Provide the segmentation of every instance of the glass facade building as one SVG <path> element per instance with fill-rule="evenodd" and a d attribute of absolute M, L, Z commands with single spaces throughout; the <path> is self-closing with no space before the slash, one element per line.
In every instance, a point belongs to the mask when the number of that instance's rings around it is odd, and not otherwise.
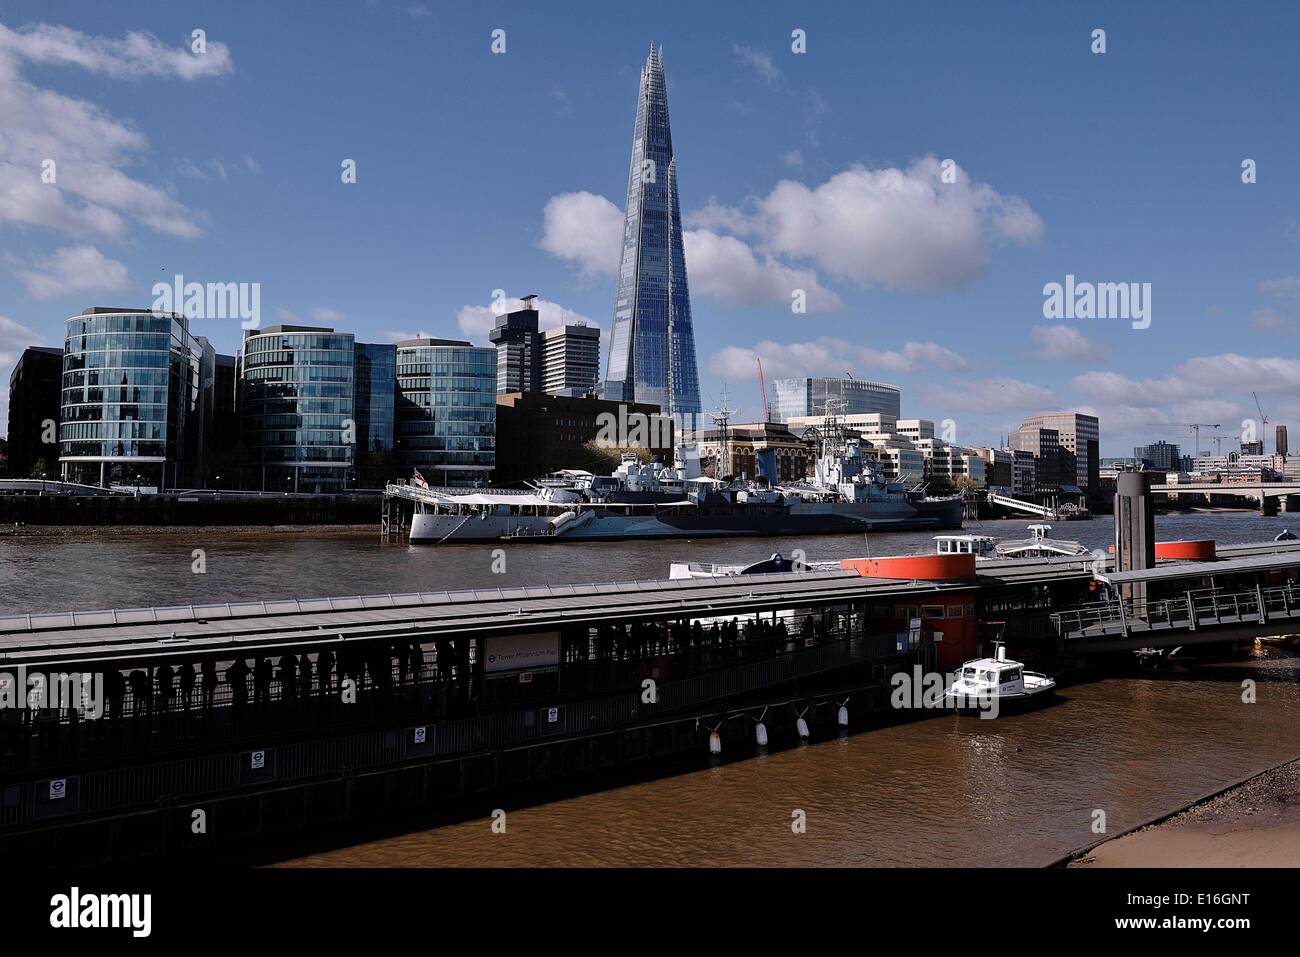
<path fill-rule="evenodd" d="M 66 320 L 59 427 L 60 461 L 65 480 L 140 491 L 168 490 L 196 484 L 202 473 L 205 411 L 202 402 L 211 392 L 209 382 L 216 356 L 207 340 L 191 335 L 185 317 L 148 311 L 96 307 Z"/>
<path fill-rule="evenodd" d="M 609 400 L 655 404 L 666 414 L 698 414 L 701 410 L 691 311 L 683 246 L 675 158 L 671 136 L 662 51 L 652 46 L 640 79 L 612 333 L 603 397 Z"/>
<path fill-rule="evenodd" d="M 863 379 L 803 377 L 774 380 L 775 400 L 772 411 L 773 422 L 787 423 L 794 417 L 827 415 L 827 399 L 837 402 L 835 410 L 838 415 L 846 415 L 880 413 L 898 418 L 901 410 L 901 390 L 897 386 Z"/>
<path fill-rule="evenodd" d="M 395 461 L 396 347 L 391 344 L 356 343 L 354 356 L 355 470 L 356 483 L 361 487 L 376 488 L 396 477 Z"/>
<path fill-rule="evenodd" d="M 398 458 L 405 469 L 419 469 L 431 485 L 469 487 L 486 485 L 495 463 L 495 422 L 497 375 L 497 350 L 475 346 L 463 341 L 420 338 L 396 343 L 397 406 L 396 411 L 396 446 Z"/>
<path fill-rule="evenodd" d="M 353 485 L 355 477 L 351 472 L 356 434 L 354 400 L 355 352 L 354 335 L 323 328 L 299 326 L 273 326 L 246 334 L 241 362 L 242 431 L 249 458 L 252 483 L 263 490 L 318 493 L 337 492 Z"/>

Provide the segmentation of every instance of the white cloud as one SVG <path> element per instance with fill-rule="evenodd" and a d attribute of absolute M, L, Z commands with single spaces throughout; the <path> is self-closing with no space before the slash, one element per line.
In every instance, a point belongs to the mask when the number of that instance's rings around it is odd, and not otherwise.
<path fill-rule="evenodd" d="M 1160 404 L 1217 398 L 1226 391 L 1291 392 L 1300 391 L 1300 359 L 1278 356 L 1268 357 L 1244 356 L 1233 352 L 1192 358 L 1176 367 L 1169 376 L 1136 380 L 1111 371 L 1093 371 L 1077 376 L 1072 380 L 1075 390 L 1106 402 Z"/>
<path fill-rule="evenodd" d="M 312 309 L 311 312 L 313 319 L 319 322 L 329 324 L 339 324 L 343 322 L 345 318 L 343 314 L 335 309 L 322 307 Z"/>
<path fill-rule="evenodd" d="M 457 324 L 463 336 L 478 345 L 489 345 L 488 334 L 494 325 L 497 317 L 490 305 L 464 305 L 457 312 Z M 580 313 L 545 299 L 538 298 L 534 303 L 539 312 L 539 329 L 544 330 L 572 324 L 600 325 Z M 505 301 L 505 311 L 514 311 L 522 308 L 522 301 L 511 298 Z"/>
<path fill-rule="evenodd" d="M 840 310 L 843 306 L 840 296 L 822 287 L 814 270 L 791 268 L 768 256 L 760 260 L 744 242 L 732 236 L 723 236 L 707 230 L 685 231 L 683 236 L 689 284 L 692 294 L 702 295 L 728 307 L 759 306 L 773 304 L 791 305 L 794 290 L 804 290 L 808 313 Z"/>
<path fill-rule="evenodd" d="M 584 276 L 617 273 L 622 245 L 623 213 L 618 207 L 603 196 L 582 191 L 554 196 L 548 202 L 544 211 L 543 236 L 539 244 L 542 249 L 579 267 Z"/>
<path fill-rule="evenodd" d="M 784 154 L 782 158 L 784 163 L 791 166 L 801 166 L 804 161 L 801 149 L 793 149 Z"/>
<path fill-rule="evenodd" d="M 831 311 L 843 307 L 838 295 L 824 288 L 813 270 L 792 268 L 770 256 L 760 258 L 740 240 L 704 228 L 684 231 L 683 240 L 691 292 L 730 307 L 791 303 L 793 289 L 803 289 L 807 295 L 807 307 L 810 312 Z M 606 198 L 585 192 L 556 195 L 546 204 L 541 248 L 579 267 L 583 275 L 616 274 L 622 247 L 623 212 Z M 707 223 L 716 210 L 725 218 L 718 223 L 734 231 L 741 221 L 725 222 L 726 211 L 714 203 L 693 215 L 692 222 Z"/>
<path fill-rule="evenodd" d="M 709 356 L 709 368 L 713 374 L 730 382 L 756 378 L 756 356 L 761 356 L 767 378 L 827 375 L 840 376 L 847 372 L 869 377 L 880 372 L 905 373 L 934 368 L 957 372 L 968 367 L 966 359 L 934 342 L 906 342 L 901 351 L 879 350 L 831 337 L 822 337 L 815 340 L 783 344 L 770 340 L 761 341 L 752 348 L 729 346 Z"/>
<path fill-rule="evenodd" d="M 781 180 L 768 196 L 755 201 L 753 213 L 744 214 L 748 231 L 760 237 L 759 248 L 777 255 L 810 260 L 832 276 L 864 284 L 877 283 L 908 291 L 951 290 L 968 284 L 983 275 L 993 241 L 1036 242 L 1044 232 L 1042 222 L 1026 201 L 972 180 L 962 168 L 953 166 L 954 183 L 943 183 L 941 160 L 929 155 L 907 167 L 872 170 L 857 164 L 813 188 L 793 180 Z"/>
<path fill-rule="evenodd" d="M 770 54 L 764 51 L 742 44 L 733 44 L 733 53 L 739 62 L 754 69 L 762 80 L 769 85 L 775 85 L 782 79 L 782 73 L 775 65 Z"/>
<path fill-rule="evenodd" d="M 946 415 L 958 418 L 965 414 L 1015 410 L 1025 414 L 1031 414 L 1056 404 L 1056 395 L 1051 389 L 1010 377 L 993 377 L 977 380 L 960 380 L 952 388 L 945 386 L 926 388 L 926 395 Z"/>
<path fill-rule="evenodd" d="M 182 46 L 167 46 L 150 33 L 130 32 L 122 39 L 90 36 L 63 26 L 36 24 L 14 31 L 0 25 L 0 53 L 8 53 L 34 63 L 61 66 L 74 65 L 93 73 L 101 73 L 115 79 L 132 79 L 146 77 L 174 77 L 186 80 L 225 75 L 234 71 L 229 49 L 224 43 L 208 40 L 203 54 L 191 52 L 188 36 Z"/>
<path fill-rule="evenodd" d="M 59 248 L 38 264 L 15 268 L 15 274 L 24 282 L 30 295 L 36 300 L 46 300 L 82 293 L 97 293 L 117 291 L 128 287 L 127 268 L 120 262 L 105 257 L 96 247 L 88 245 Z"/>
<path fill-rule="evenodd" d="M 130 34 L 123 40 L 89 37 L 66 28 L 39 25 L 14 31 L 0 25 L 0 173 L 0 223 L 44 226 L 84 240 L 89 237 L 124 239 L 131 228 L 127 218 L 166 235 L 189 239 L 202 235 L 197 216 L 167 191 L 132 178 L 123 170 L 150 146 L 146 137 L 131 124 L 119 121 L 92 103 L 36 86 L 21 77 L 20 64 L 73 65 L 115 78 L 174 76 L 187 80 L 229 72 L 229 51 L 221 44 L 210 43 L 204 56 L 190 54 L 187 48 L 167 50 L 146 34 Z M 54 173 L 54 183 L 41 180 L 46 168 Z"/>
<path fill-rule="evenodd" d="M 1108 351 L 1105 345 L 1090 338 L 1072 326 L 1060 325 L 1037 325 L 1031 329 L 1031 340 L 1039 347 L 1034 353 L 1035 357 L 1046 360 L 1056 360 L 1080 362 L 1100 361 L 1104 359 Z"/>

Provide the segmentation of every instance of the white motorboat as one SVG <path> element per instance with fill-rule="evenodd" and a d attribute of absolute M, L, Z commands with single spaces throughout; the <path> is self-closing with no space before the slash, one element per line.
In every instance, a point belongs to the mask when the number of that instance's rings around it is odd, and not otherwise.
<path fill-rule="evenodd" d="M 945 692 L 945 697 L 957 707 L 969 710 L 991 710 L 995 701 L 997 712 L 1013 706 L 1022 706 L 1047 700 L 1053 696 L 1056 686 L 1055 680 L 1044 674 L 1027 670 L 1021 662 L 1007 658 L 1004 645 L 999 642 L 996 646 L 995 657 L 971 660 L 964 663 L 951 686 Z"/>

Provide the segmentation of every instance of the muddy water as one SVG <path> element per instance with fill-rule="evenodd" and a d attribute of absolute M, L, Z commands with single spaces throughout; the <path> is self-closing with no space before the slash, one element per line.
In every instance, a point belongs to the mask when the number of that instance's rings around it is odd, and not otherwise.
<path fill-rule="evenodd" d="M 947 715 L 532 807 L 509 809 L 505 836 L 491 833 L 486 805 L 481 819 L 316 855 L 294 863 L 316 865 L 890 865 L 1042 864 L 1094 840 L 1095 811 L 1103 811 L 1112 833 L 1187 803 L 1248 774 L 1300 755 L 1300 658 L 1274 651 L 1247 660 L 1187 667 L 1158 675 L 1110 679 L 1065 689 L 1057 706 L 992 722 Z M 664 577 L 669 560 L 745 561 L 802 547 L 810 560 L 931 550 L 926 533 L 791 539 L 511 546 L 505 575 L 492 574 L 491 547 L 423 548 L 380 544 L 375 534 L 273 535 L 182 533 L 123 539 L 0 539 L 0 613 L 167 604 L 283 596 L 340 595 L 561 582 Z M 1295 518 L 1232 513 L 1173 516 L 1158 520 L 1160 539 L 1211 537 L 1226 542 L 1268 540 Z M 1103 547 L 1110 542 L 1111 524 L 1102 520 L 1059 525 L 1056 535 Z M 969 529 L 1004 537 L 1023 537 L 1026 522 L 991 522 Z M 1248 677 L 1258 682 L 1258 703 L 1243 704 L 1241 682 Z M 793 834 L 790 825 L 795 810 L 806 812 L 807 833 Z M 206 573 L 191 572 L 194 548 L 205 551 Z"/>

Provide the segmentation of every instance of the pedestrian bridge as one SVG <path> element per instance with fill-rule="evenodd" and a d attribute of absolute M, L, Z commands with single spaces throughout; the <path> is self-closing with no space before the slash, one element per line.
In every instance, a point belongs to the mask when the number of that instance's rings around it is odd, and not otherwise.
<path fill-rule="evenodd" d="M 1175 597 L 1152 599 L 1115 598 L 1051 614 L 1061 651 L 1112 651 L 1192 645 L 1300 632 L 1300 591 L 1291 580 L 1283 585 L 1242 589 L 1201 589 Z"/>

